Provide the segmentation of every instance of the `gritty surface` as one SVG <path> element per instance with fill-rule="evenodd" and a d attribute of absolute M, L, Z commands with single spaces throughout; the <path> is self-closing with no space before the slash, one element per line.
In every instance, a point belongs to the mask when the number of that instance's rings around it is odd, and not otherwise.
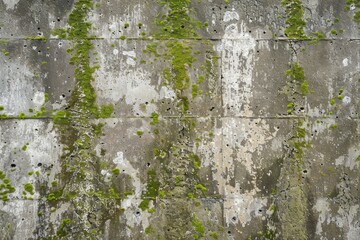
<path fill-rule="evenodd" d="M 360 233 L 360 97 L 360 3 L 356 0 L 169 0 L 118 0 L 114 1 L 92 0 L 49 1 L 33 0 L 0 0 L 0 239 L 299 239 L 359 239 Z"/>

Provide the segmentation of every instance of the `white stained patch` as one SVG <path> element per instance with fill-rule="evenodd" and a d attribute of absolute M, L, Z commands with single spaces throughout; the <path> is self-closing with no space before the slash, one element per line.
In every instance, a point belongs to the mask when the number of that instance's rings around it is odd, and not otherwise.
<path fill-rule="evenodd" d="M 1 0 L 5 3 L 6 7 L 6 10 L 11 9 L 13 10 L 17 4 L 20 0 Z"/>
<path fill-rule="evenodd" d="M 160 92 L 160 96 L 161 100 L 163 98 L 169 99 L 174 98 L 176 98 L 176 93 L 174 92 L 175 91 L 165 86 L 163 86 L 164 87 L 161 87 Z"/>
<path fill-rule="evenodd" d="M 125 56 L 129 56 L 128 57 L 126 61 L 127 64 L 133 66 L 137 65 L 136 64 L 136 61 L 133 59 L 136 58 L 136 53 L 133 51 L 123 51 L 123 55 Z"/>
<path fill-rule="evenodd" d="M 4 107 L 7 115 L 17 115 L 21 112 L 28 112 L 28 109 L 34 107 L 33 102 L 29 101 L 29 100 L 41 95 L 35 91 L 43 89 L 40 82 L 35 80 L 33 70 L 28 66 L 27 62 L 22 61 L 16 59 L 16 61 L 9 61 L 8 66 L 2 73 L 1 78 L 0 85 L 1 91 L 0 98 L 0 102 Z M 43 100 L 40 105 L 44 103 Z"/>
<path fill-rule="evenodd" d="M 360 164 L 356 160 L 359 155 L 358 152 L 358 148 L 354 147 L 350 147 L 346 155 L 341 156 L 336 159 L 335 160 L 335 165 L 337 166 L 342 165 L 349 168 L 352 170 L 357 166 Z"/>
<path fill-rule="evenodd" d="M 235 224 L 240 223 L 244 228 L 247 223 L 251 222 L 254 216 L 262 216 L 258 209 L 262 209 L 267 206 L 267 199 L 264 199 L 253 197 L 257 193 L 254 191 L 242 194 L 235 198 L 230 198 L 226 200 L 224 204 L 226 224 L 228 226 L 231 224 Z"/>
<path fill-rule="evenodd" d="M 128 65 L 135 66 L 136 64 L 135 60 L 132 58 L 127 58 L 126 62 Z"/>
<path fill-rule="evenodd" d="M 132 183 L 135 189 L 134 195 L 127 196 L 127 198 L 121 201 L 121 208 L 123 208 L 127 220 L 127 224 L 130 228 L 136 225 L 142 224 L 144 228 L 149 227 L 149 220 L 150 214 L 146 211 L 142 211 L 140 215 L 135 215 L 135 208 L 137 211 L 139 203 L 142 201 L 137 198 L 141 195 L 142 188 L 141 190 L 141 183 L 139 177 L 139 172 L 137 168 L 136 170 L 126 158 L 122 151 L 117 152 L 117 157 L 113 161 L 122 173 L 124 169 L 126 171 L 123 173 L 130 175 L 133 182 Z M 126 231 L 127 236 L 131 236 L 131 231 Z"/>
<path fill-rule="evenodd" d="M 141 193 L 141 185 L 140 180 L 138 176 L 139 171 L 133 167 L 129 161 L 125 159 L 123 152 L 119 151 L 115 159 L 113 159 L 113 161 L 120 170 L 122 172 L 126 174 L 130 175 L 133 181 L 133 185 L 135 188 L 135 196 L 139 196 Z"/>
<path fill-rule="evenodd" d="M 43 92 L 38 92 L 40 91 L 36 92 L 35 93 L 35 94 L 33 98 L 33 102 L 37 105 L 41 105 L 44 104 L 45 100 L 45 93 Z"/>
<path fill-rule="evenodd" d="M 116 55 L 120 52 L 119 51 L 118 49 L 114 49 L 113 52 L 114 55 Z"/>
<path fill-rule="evenodd" d="M 326 220 L 330 220 L 328 219 L 330 216 L 329 214 L 330 210 L 329 203 L 323 198 L 319 198 L 321 199 L 318 199 L 314 207 L 312 208 L 315 209 L 318 213 L 319 211 L 319 215 L 318 220 L 316 226 L 316 234 L 320 236 L 322 235 L 322 225 Z"/>
<path fill-rule="evenodd" d="M 344 104 L 347 104 L 351 103 L 351 98 L 349 96 L 345 96 L 342 101 Z"/>
<path fill-rule="evenodd" d="M 227 28 L 232 28 L 226 32 L 223 40 L 222 41 L 222 48 L 224 49 L 222 52 L 222 71 L 224 78 L 224 89 L 223 98 L 225 107 L 230 107 L 235 114 L 241 114 L 243 116 L 252 116 L 252 111 L 250 111 L 250 102 L 253 96 L 253 88 L 252 90 L 253 80 L 254 56 L 256 41 L 251 35 L 246 32 L 238 30 L 237 24 L 232 24 Z M 241 29 L 245 29 L 244 25 Z"/>
<path fill-rule="evenodd" d="M 12 238 L 0 238 L 3 239 L 24 239 L 24 236 L 33 236 L 33 231 L 36 229 L 38 217 L 37 218 L 38 210 L 38 203 L 39 202 L 35 201 L 13 200 L 6 203 L 7 204 L 0 203 L 0 210 L 8 213 L 15 217 L 16 217 L 16 226 L 12 226 L 16 229 L 14 237 Z M 6 228 L 2 228 L 4 229 L 6 234 Z M 7 237 L 5 236 L 0 236 L 1 237 Z M 4 233 L 3 231 L 0 233 Z"/>
<path fill-rule="evenodd" d="M 158 99 L 158 94 L 155 88 L 151 83 L 150 73 L 141 68 L 134 70 L 132 66 L 135 65 L 135 60 L 131 58 L 136 56 L 135 51 L 122 51 L 122 54 L 112 55 L 111 59 L 110 57 L 100 51 L 98 55 L 100 59 L 99 65 L 103 67 L 96 71 L 96 81 L 94 82 L 97 93 L 100 99 L 108 99 L 114 102 L 116 102 L 125 97 L 126 104 L 133 105 L 134 111 L 140 111 L 140 104 L 133 104 L 136 103 L 140 103 L 149 102 L 153 99 Z M 114 65 L 113 61 L 118 61 L 120 65 Z M 126 56 L 126 61 L 123 57 Z"/>
<path fill-rule="evenodd" d="M 123 51 L 123 55 L 126 56 L 133 58 L 136 58 L 136 53 L 133 51 Z"/>
<path fill-rule="evenodd" d="M 344 58 L 346 59 L 343 59 L 343 65 L 344 67 L 348 66 L 349 62 L 348 58 Z"/>
<path fill-rule="evenodd" d="M 224 15 L 223 21 L 226 22 L 228 22 L 232 20 L 237 20 L 237 21 L 239 20 L 239 16 L 237 12 L 233 11 L 226 11 Z"/>

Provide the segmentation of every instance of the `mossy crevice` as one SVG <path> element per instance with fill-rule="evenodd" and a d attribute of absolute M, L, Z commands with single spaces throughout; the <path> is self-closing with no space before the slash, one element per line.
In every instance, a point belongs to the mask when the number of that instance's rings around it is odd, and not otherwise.
<path fill-rule="evenodd" d="M 147 186 L 141 197 L 143 199 L 139 206 L 144 211 L 149 210 L 151 201 L 154 205 L 159 203 L 158 199 L 166 199 L 176 206 L 181 204 L 181 208 L 172 208 L 171 214 L 166 213 L 164 215 L 179 218 L 176 225 L 171 218 L 166 221 L 172 222 L 165 233 L 165 237 L 171 239 L 183 237 L 183 231 L 191 231 L 196 239 L 203 238 L 205 234 L 205 226 L 195 216 L 192 220 L 189 211 L 191 205 L 201 206 L 201 202 L 197 198 L 205 198 L 208 194 L 207 186 L 200 177 L 202 167 L 201 156 L 196 153 L 199 146 L 197 126 L 197 119 L 187 116 L 190 112 L 192 101 L 196 98 L 204 94 L 201 89 L 208 79 L 217 76 L 213 69 L 217 62 L 217 58 L 210 41 L 204 41 L 201 50 L 195 51 L 193 46 L 195 39 L 200 39 L 197 31 L 206 25 L 191 16 L 192 6 L 192 0 L 169 0 L 161 3 L 165 11 L 155 21 L 159 30 L 155 35 L 156 41 L 147 45 L 143 52 L 153 56 L 155 61 L 162 60 L 166 62 L 162 71 L 162 80 L 161 84 L 170 88 L 175 92 L 176 111 L 179 117 L 175 119 L 166 121 L 157 114 L 152 113 L 150 124 L 154 137 L 153 157 L 161 163 L 161 168 L 150 169 L 147 179 Z M 148 235 L 156 237 L 156 224 L 151 224 L 153 231 L 147 231 Z M 190 71 L 195 64 L 203 66 L 194 74 Z M 205 57 L 201 65 L 198 56 L 202 53 Z M 163 134 L 169 131 L 170 135 Z M 214 231 L 213 236 L 217 235 Z"/>
<path fill-rule="evenodd" d="M 47 191 L 47 204 L 55 208 L 60 202 L 69 202 L 71 207 L 54 233 L 53 237 L 62 237 L 70 235 L 76 238 L 96 238 L 102 234 L 105 221 L 119 213 L 121 198 L 126 196 L 120 193 L 112 182 L 106 182 L 101 174 L 104 166 L 101 166 L 101 160 L 94 150 L 96 142 L 102 133 L 103 123 L 96 123 L 94 119 L 111 117 L 115 107 L 111 104 L 98 106 L 96 93 L 92 84 L 94 80 L 94 73 L 100 67 L 92 63 L 94 45 L 92 41 L 94 37 L 90 35 L 92 24 L 86 20 L 94 5 L 92 0 L 79 0 L 74 3 L 73 11 L 69 14 L 67 28 L 53 30 L 52 34 L 71 41 L 71 46 L 67 52 L 71 55 L 70 64 L 74 65 L 74 75 L 76 82 L 75 88 L 72 92 L 69 103 L 65 108 L 55 112 L 51 116 L 61 138 L 60 140 L 64 146 L 64 153 L 61 157 L 62 170 L 57 176 L 60 181 L 56 185 L 52 185 L 51 191 Z M 110 164 L 106 169 L 115 176 L 120 174 L 120 170 L 116 168 L 111 169 Z M 96 215 L 96 219 L 89 219 L 89 214 Z"/>

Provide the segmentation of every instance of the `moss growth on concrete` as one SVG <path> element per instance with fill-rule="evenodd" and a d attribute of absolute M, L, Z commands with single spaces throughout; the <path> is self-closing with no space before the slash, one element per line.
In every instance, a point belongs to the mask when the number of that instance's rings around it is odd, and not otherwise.
<path fill-rule="evenodd" d="M 189 8 L 192 0 L 171 0 L 164 2 L 160 3 L 168 10 L 166 14 L 159 16 L 156 21 L 157 26 L 159 26 L 160 30 L 155 36 L 159 38 L 174 38 L 176 39 L 197 38 L 198 36 L 195 30 L 201 28 L 202 24 L 200 21 L 194 20 L 190 17 L 189 12 Z"/>
<path fill-rule="evenodd" d="M 120 169 L 118 168 L 114 168 L 113 170 L 112 168 L 112 173 L 115 175 L 119 175 L 120 173 Z"/>
<path fill-rule="evenodd" d="M 8 194 L 13 193 L 15 192 L 15 188 L 11 185 L 11 182 L 9 178 L 6 178 L 6 174 L 2 171 L 0 171 L 0 180 L 2 183 L 0 185 L 0 196 L 1 200 L 5 202 L 9 200 Z"/>
<path fill-rule="evenodd" d="M 150 123 L 151 125 L 155 125 L 159 123 L 159 114 L 155 112 L 154 111 L 151 115 L 152 121 Z"/>
<path fill-rule="evenodd" d="M 149 170 L 148 173 L 148 178 L 146 190 L 141 196 L 143 200 L 142 201 L 139 205 L 139 208 L 144 211 L 147 209 L 148 209 L 150 201 L 152 200 L 156 200 L 159 194 L 160 183 L 157 178 L 156 171 L 154 170 Z"/>
<path fill-rule="evenodd" d="M 301 84 L 300 88 L 301 90 L 302 95 L 307 95 L 309 91 L 309 86 L 307 81 L 305 79 Z"/>
<path fill-rule="evenodd" d="M 205 233 L 205 228 L 202 222 L 194 215 L 193 214 L 192 221 L 192 225 L 196 233 L 194 235 L 194 239 L 199 239 L 203 237 Z"/>
<path fill-rule="evenodd" d="M 174 89 L 181 91 L 190 87 L 190 78 L 188 74 L 188 69 L 191 68 L 192 63 L 195 61 L 195 58 L 191 55 L 192 51 L 191 47 L 182 42 L 168 42 L 167 45 L 170 54 L 172 58 L 171 63 L 172 68 L 171 70 L 173 75 L 172 80 L 173 82 L 171 83 Z"/>
<path fill-rule="evenodd" d="M 23 150 L 21 151 L 26 151 L 27 149 L 27 144 L 23 145 L 21 149 Z"/>
<path fill-rule="evenodd" d="M 353 6 L 355 11 L 354 10 L 353 21 L 356 23 L 360 24 L 360 1 L 358 0 L 346 0 L 346 5 L 345 10 L 348 11 L 350 10 L 350 6 Z"/>
<path fill-rule="evenodd" d="M 290 69 L 286 70 L 285 74 L 289 77 L 291 81 L 290 84 L 293 85 L 296 90 L 304 96 L 305 96 L 308 94 L 309 90 L 309 86 L 307 80 L 305 80 L 305 76 L 304 71 L 299 62 L 296 62 L 292 64 Z"/>
<path fill-rule="evenodd" d="M 41 35 L 42 36 L 29 36 L 24 38 L 27 40 L 41 40 L 45 42 L 47 41 L 47 38 L 46 37 Z"/>
<path fill-rule="evenodd" d="M 32 184 L 30 183 L 26 183 L 24 186 L 25 191 L 31 194 L 32 196 L 34 193 L 34 188 Z"/>
<path fill-rule="evenodd" d="M 312 37 L 311 38 L 311 42 L 310 40 L 309 44 L 316 44 L 320 42 L 322 40 L 326 38 L 325 34 L 321 32 L 313 32 L 312 34 L 316 35 Z"/>
<path fill-rule="evenodd" d="M 291 39 L 302 40 L 308 39 L 308 37 L 305 33 L 304 31 L 304 27 L 306 27 L 306 23 L 303 18 L 304 18 L 304 9 L 303 9 L 301 0 L 283 0 L 281 1 L 281 5 L 284 9 L 285 7 L 286 18 L 285 22 L 287 26 L 286 27 L 285 32 L 284 32 L 287 37 Z"/>

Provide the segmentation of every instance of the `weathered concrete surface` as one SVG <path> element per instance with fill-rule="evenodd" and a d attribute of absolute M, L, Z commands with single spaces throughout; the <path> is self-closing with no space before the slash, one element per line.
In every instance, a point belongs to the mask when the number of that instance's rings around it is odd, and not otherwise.
<path fill-rule="evenodd" d="M 73 1 L 0 0 L 0 190 L 0 239 L 341 239 L 359 239 L 360 233 L 360 123 L 359 119 L 360 105 L 360 25 L 354 17 L 360 9 L 358 1 L 282 0 L 200 0 L 138 1 L 128 0 L 106 1 L 77 0 Z M 299 26 L 294 33 L 290 27 Z"/>

